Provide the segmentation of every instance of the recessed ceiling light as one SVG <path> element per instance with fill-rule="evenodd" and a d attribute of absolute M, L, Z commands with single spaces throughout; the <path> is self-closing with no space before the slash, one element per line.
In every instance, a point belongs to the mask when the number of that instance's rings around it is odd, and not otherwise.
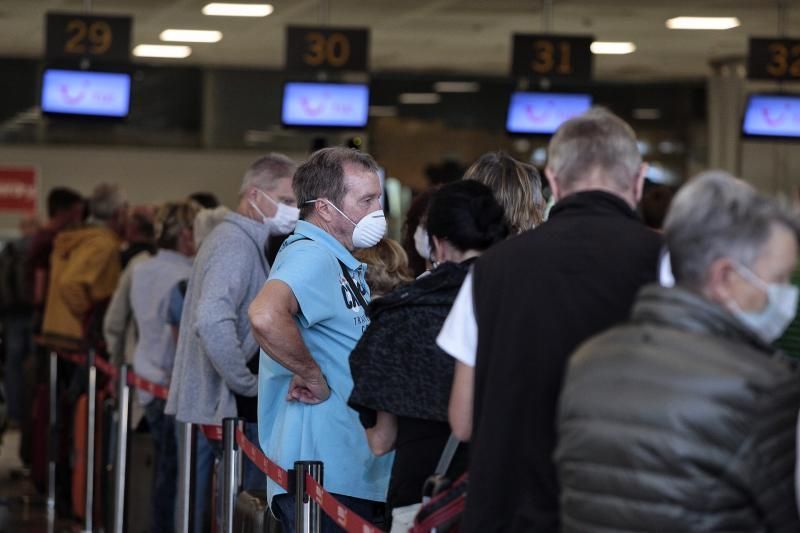
<path fill-rule="evenodd" d="M 189 46 L 141 44 L 134 47 L 133 54 L 138 57 L 171 58 L 179 59 L 188 57 L 191 53 L 191 49 Z"/>
<path fill-rule="evenodd" d="M 479 83 L 475 82 L 444 81 L 443 81 L 434 83 L 434 90 L 438 93 L 470 93 L 477 92 L 481 89 Z"/>
<path fill-rule="evenodd" d="M 740 22 L 738 18 L 734 17 L 691 17 L 681 16 L 666 20 L 666 27 L 672 29 L 697 30 L 725 30 L 734 28 L 740 26 Z"/>
<path fill-rule="evenodd" d="M 222 38 L 222 34 L 220 31 L 202 30 L 168 29 L 165 29 L 160 35 L 160 40 L 170 42 L 186 42 L 209 43 L 214 43 L 219 42 Z"/>
<path fill-rule="evenodd" d="M 436 104 L 440 102 L 441 96 L 436 93 L 401 93 L 398 98 L 399 102 L 402 104 Z"/>
<path fill-rule="evenodd" d="M 203 15 L 216 16 L 249 17 L 265 17 L 273 13 L 274 7 L 270 4 L 256 4 L 234 3 L 209 3 L 202 8 Z"/>
<path fill-rule="evenodd" d="M 606 42 L 596 41 L 591 44 L 590 49 L 593 54 L 602 54 L 623 55 L 633 53 L 636 49 L 635 43 L 629 42 Z"/>

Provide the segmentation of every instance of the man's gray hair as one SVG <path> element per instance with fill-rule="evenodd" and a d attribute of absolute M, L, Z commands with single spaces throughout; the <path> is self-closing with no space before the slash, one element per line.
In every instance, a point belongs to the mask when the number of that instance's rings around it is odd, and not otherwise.
<path fill-rule="evenodd" d="M 304 219 L 313 211 L 314 206 L 307 203 L 318 198 L 326 198 L 339 208 L 346 193 L 344 165 L 348 164 L 378 174 L 379 168 L 372 156 L 354 149 L 343 147 L 331 147 L 316 151 L 297 169 L 293 182 L 293 189 L 299 206 L 301 210 L 300 216 Z"/>
<path fill-rule="evenodd" d="M 549 144 L 547 166 L 555 176 L 562 189 L 570 190 L 582 181 L 594 177 L 602 178 L 611 188 L 624 192 L 632 188 L 640 170 L 642 161 L 634 131 L 627 123 L 606 109 L 596 107 L 563 123 L 558 129 Z"/>
<path fill-rule="evenodd" d="M 115 184 L 102 183 L 94 189 L 89 200 L 89 208 L 91 216 L 97 220 L 105 222 L 111 220 L 120 208 L 124 207 L 126 204 L 125 194 L 119 186 Z"/>
<path fill-rule="evenodd" d="M 665 222 L 665 238 L 670 254 L 673 273 L 677 283 L 691 289 L 701 289 L 706 282 L 708 271 L 714 261 L 724 256 L 752 269 L 775 224 L 784 226 L 794 232 L 796 239 L 800 234 L 800 226 L 796 217 L 776 201 L 759 194 L 752 186 L 723 171 L 710 171 L 698 175 L 680 190 L 673 201 Z"/>
<path fill-rule="evenodd" d="M 297 168 L 296 163 L 291 159 L 285 155 L 277 153 L 270 153 L 260 158 L 251 164 L 244 176 L 239 194 L 244 195 L 249 189 L 254 188 L 265 191 L 273 190 L 277 180 L 284 178 L 292 178 Z"/>

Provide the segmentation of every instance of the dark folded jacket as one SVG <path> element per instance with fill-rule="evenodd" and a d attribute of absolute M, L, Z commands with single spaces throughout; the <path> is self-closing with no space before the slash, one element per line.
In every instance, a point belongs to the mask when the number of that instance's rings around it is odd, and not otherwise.
<path fill-rule="evenodd" d="M 350 356 L 350 364 L 354 385 L 348 404 L 358 411 L 365 427 L 374 426 L 375 411 L 385 411 L 396 415 L 434 421 L 447 421 L 447 410 L 454 369 L 454 360 L 442 351 L 435 342 L 469 268 L 469 261 L 458 264 L 444 263 L 431 273 L 373 302 L 369 308 L 370 324 Z"/>

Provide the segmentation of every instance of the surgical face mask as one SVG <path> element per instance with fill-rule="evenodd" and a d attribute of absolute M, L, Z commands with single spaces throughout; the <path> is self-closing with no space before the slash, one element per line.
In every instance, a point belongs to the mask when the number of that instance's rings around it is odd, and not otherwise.
<path fill-rule="evenodd" d="M 750 270 L 742 266 L 737 266 L 737 271 L 749 281 L 764 291 L 767 295 L 767 303 L 763 309 L 755 312 L 742 310 L 735 302 L 731 302 L 732 312 L 738 319 L 767 343 L 772 343 L 780 337 L 795 317 L 797 312 L 798 298 L 800 294 L 799 288 L 790 284 L 767 283 Z"/>
<path fill-rule="evenodd" d="M 431 249 L 429 237 L 427 231 L 422 225 L 418 225 L 415 231 L 414 236 L 415 249 L 420 256 L 427 261 L 430 260 L 431 254 Z"/>
<path fill-rule="evenodd" d="M 382 239 L 385 234 L 387 223 L 383 211 L 379 209 L 366 215 L 357 223 L 353 221 L 332 203 L 326 200 L 316 199 L 305 203 L 313 203 L 317 201 L 323 201 L 327 203 L 346 219 L 354 226 L 352 237 L 353 246 L 360 249 L 369 248 L 376 245 Z"/>
<path fill-rule="evenodd" d="M 273 218 L 266 217 L 258 206 L 254 202 L 250 201 L 250 205 L 256 210 L 261 217 L 264 224 L 270 227 L 270 235 L 287 235 L 293 232 L 299 218 L 299 209 L 285 204 L 276 202 L 268 195 L 259 189 L 258 192 L 276 206 L 276 213 Z"/>

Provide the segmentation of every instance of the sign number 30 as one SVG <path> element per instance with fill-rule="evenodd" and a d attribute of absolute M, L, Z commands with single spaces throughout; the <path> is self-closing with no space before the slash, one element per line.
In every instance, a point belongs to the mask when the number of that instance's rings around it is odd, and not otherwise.
<path fill-rule="evenodd" d="M 336 67 L 340 67 L 344 65 L 349 61 L 350 55 L 350 43 L 348 38 L 344 34 L 337 32 L 331 33 L 327 38 L 322 32 L 309 32 L 306 37 L 306 41 L 308 44 L 308 49 L 303 57 L 306 63 L 313 66 L 319 66 L 326 63 L 331 66 Z"/>

